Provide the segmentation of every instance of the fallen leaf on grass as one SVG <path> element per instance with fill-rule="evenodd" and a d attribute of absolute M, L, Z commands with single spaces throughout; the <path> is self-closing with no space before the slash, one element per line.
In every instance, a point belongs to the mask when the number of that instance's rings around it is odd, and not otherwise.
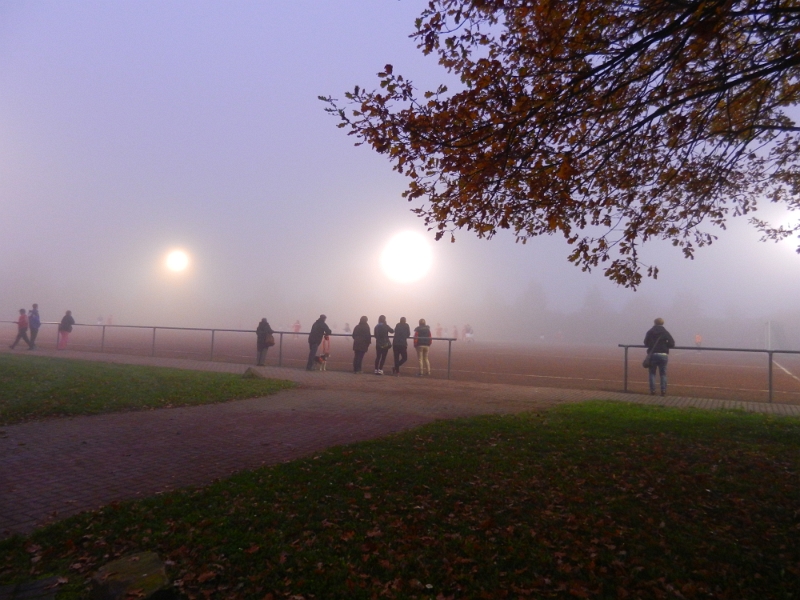
<path fill-rule="evenodd" d="M 208 571 L 203 573 L 198 576 L 197 581 L 200 583 L 204 583 L 216 577 L 216 573 L 212 571 Z"/>

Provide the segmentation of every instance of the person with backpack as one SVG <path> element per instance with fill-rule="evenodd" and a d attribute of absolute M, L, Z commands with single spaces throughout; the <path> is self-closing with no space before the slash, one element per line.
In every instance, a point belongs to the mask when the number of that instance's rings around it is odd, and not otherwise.
<path fill-rule="evenodd" d="M 273 336 L 274 332 L 270 326 L 266 318 L 262 318 L 258 325 L 256 330 L 257 338 L 257 366 L 265 366 L 265 361 L 268 349 L 276 343 Z"/>
<path fill-rule="evenodd" d="M 75 321 L 70 310 L 67 310 L 58 327 L 58 337 L 57 350 L 65 350 L 68 341 L 69 335 L 72 331 Z"/>
<path fill-rule="evenodd" d="M 644 345 L 648 348 L 649 364 L 649 380 L 650 394 L 655 396 L 655 378 L 656 368 L 659 371 L 661 396 L 665 396 L 667 389 L 667 367 L 670 348 L 674 348 L 675 342 L 672 336 L 664 327 L 664 319 L 660 318 L 655 318 L 653 327 L 647 331 L 644 341 Z"/>
<path fill-rule="evenodd" d="M 425 319 L 419 319 L 419 326 L 414 329 L 414 346 L 417 353 L 419 365 L 419 371 L 418 376 L 427 375 L 431 375 L 431 369 L 428 355 L 430 347 L 432 343 L 432 337 L 430 328 L 426 323 Z"/>

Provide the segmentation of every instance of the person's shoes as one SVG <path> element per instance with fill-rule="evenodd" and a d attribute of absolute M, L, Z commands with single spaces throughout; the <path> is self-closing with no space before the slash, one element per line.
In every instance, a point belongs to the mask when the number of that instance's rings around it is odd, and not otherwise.
<path fill-rule="evenodd" d="M 660 395 L 663 397 L 666 396 L 666 391 L 662 391 Z"/>
<path fill-rule="evenodd" d="M 11 346 L 10 344 L 9 349 L 14 350 L 15 347 L 12 345 Z"/>
<path fill-rule="evenodd" d="M 27 349 L 30 351 L 36 350 L 36 347 L 35 346 L 31 346 Z"/>

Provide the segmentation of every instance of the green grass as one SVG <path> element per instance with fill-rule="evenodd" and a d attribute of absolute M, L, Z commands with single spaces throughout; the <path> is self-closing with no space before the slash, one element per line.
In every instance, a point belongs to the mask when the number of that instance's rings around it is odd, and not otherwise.
<path fill-rule="evenodd" d="M 561 407 L 545 413 L 440 422 L 376 441 L 341 447 L 304 459 L 238 475 L 205 488 L 180 491 L 83 514 L 44 529 L 27 538 L 0 542 L 0 583 L 58 574 L 67 579 L 60 596 L 69 599 L 85 594 L 84 577 L 113 557 L 134 551 L 154 550 L 169 561 L 169 573 L 186 598 L 243 598 L 798 598 L 800 583 L 800 420 L 739 413 L 670 409 L 598 402 Z"/>
<path fill-rule="evenodd" d="M 292 387 L 293 383 L 287 381 L 256 379 L 244 379 L 238 375 L 164 368 L 25 356 L 0 355 L 0 426 L 31 420 L 50 417 L 71 416 L 205 404 L 266 395 Z"/>

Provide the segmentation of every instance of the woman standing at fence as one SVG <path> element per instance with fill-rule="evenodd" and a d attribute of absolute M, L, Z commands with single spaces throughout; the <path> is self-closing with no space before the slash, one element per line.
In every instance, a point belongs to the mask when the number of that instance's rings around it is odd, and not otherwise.
<path fill-rule="evenodd" d="M 73 325 L 75 325 L 75 321 L 70 310 L 67 310 L 58 327 L 58 337 L 57 350 L 63 350 L 66 348 L 69 336 L 72 331 Z"/>
<path fill-rule="evenodd" d="M 354 357 L 353 368 L 355 374 L 360 374 L 362 371 L 362 365 L 363 359 L 371 343 L 371 334 L 367 316 L 362 316 L 359 323 L 353 329 L 352 337 L 354 341 L 353 344 Z"/>
<path fill-rule="evenodd" d="M 426 323 L 425 319 L 419 319 L 419 326 L 414 329 L 414 345 L 417 353 L 419 365 L 419 376 L 432 374 L 428 355 L 430 347 L 432 343 L 432 339 L 430 327 Z"/>
<path fill-rule="evenodd" d="M 650 358 L 649 369 L 649 380 L 650 394 L 654 396 L 656 389 L 655 380 L 656 368 L 659 371 L 661 396 L 665 396 L 667 388 L 667 366 L 669 355 L 669 349 L 675 347 L 675 341 L 671 335 L 664 326 L 664 321 L 661 317 L 654 320 L 654 326 L 647 332 L 643 343 L 647 347 Z"/>
<path fill-rule="evenodd" d="M 269 347 L 275 345 L 274 337 L 273 336 L 274 332 L 270 326 L 266 318 L 262 318 L 258 325 L 256 330 L 257 338 L 257 366 L 265 366 L 265 361 L 267 353 Z"/>

